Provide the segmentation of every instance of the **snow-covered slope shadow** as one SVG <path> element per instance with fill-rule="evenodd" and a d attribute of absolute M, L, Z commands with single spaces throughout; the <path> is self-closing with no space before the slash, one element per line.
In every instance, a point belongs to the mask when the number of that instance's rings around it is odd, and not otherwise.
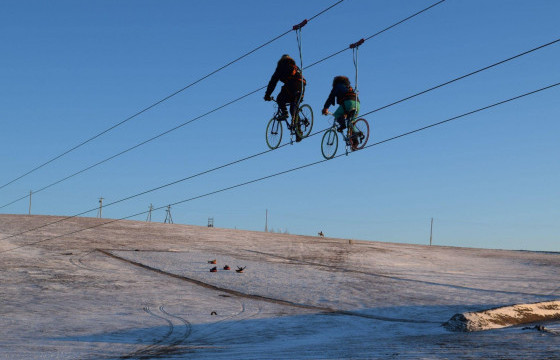
<path fill-rule="evenodd" d="M 217 359 L 235 358 L 252 359 L 262 359 L 263 354 L 272 359 L 313 358 L 333 359 L 342 358 L 406 358 L 410 356 L 436 358 L 456 358 L 467 352 L 471 358 L 498 358 L 505 355 L 503 349 L 508 348 L 508 354 L 515 354 L 517 344 L 529 342 L 535 345 L 540 356 L 553 355 L 560 344 L 560 336 L 546 335 L 519 327 L 475 333 L 455 333 L 445 330 L 439 321 L 441 314 L 448 312 L 449 307 L 437 306 L 420 306 L 416 307 L 392 307 L 359 311 L 352 315 L 337 313 L 323 313 L 260 319 L 220 320 L 220 315 L 216 315 L 216 322 L 205 324 L 192 324 L 190 329 L 185 324 L 176 326 L 170 330 L 169 324 L 75 337 L 63 337 L 50 340 L 76 342 L 103 342 L 116 344 L 138 344 L 137 350 L 123 354 L 119 358 L 153 358 L 169 356 L 177 357 L 188 354 L 198 359 L 212 358 Z M 388 321 L 376 319 L 375 316 L 393 319 Z M 425 321 L 418 319 L 417 314 L 424 314 Z M 408 314 L 408 321 L 397 320 Z M 560 328 L 560 322 L 549 326 Z M 190 336 L 181 338 L 187 331 Z M 518 345 L 521 350 L 525 345 Z"/>

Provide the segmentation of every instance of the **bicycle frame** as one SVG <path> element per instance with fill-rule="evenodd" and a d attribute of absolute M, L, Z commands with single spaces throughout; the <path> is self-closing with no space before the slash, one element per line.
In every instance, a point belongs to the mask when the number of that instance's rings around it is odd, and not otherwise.
<path fill-rule="evenodd" d="M 313 125 L 313 113 L 311 108 L 309 105 L 300 103 L 302 99 L 301 97 L 297 104 L 298 106 L 294 109 L 295 106 L 291 106 L 291 110 L 296 112 L 294 113 L 290 112 L 288 118 L 284 119 L 280 119 L 281 112 L 276 101 L 274 105 L 275 109 L 272 119 L 268 123 L 266 133 L 266 141 L 269 148 L 274 149 L 278 147 L 281 141 L 283 131 L 282 122 L 286 122 L 286 126 L 290 133 L 291 137 L 291 143 L 293 143 L 293 137 L 295 134 L 295 141 L 298 142 L 309 135 Z M 291 117 L 291 121 L 287 120 Z"/>
<path fill-rule="evenodd" d="M 351 147 L 349 134 L 350 130 L 350 127 L 353 126 L 357 119 L 356 118 L 356 112 L 353 112 L 352 117 L 351 119 L 347 119 L 349 114 L 345 114 L 346 130 L 346 134 L 342 133 L 343 139 L 345 142 L 347 147 Z M 330 129 L 334 130 L 336 135 L 338 127 L 337 125 L 338 123 L 333 113 L 329 112 L 327 113 L 333 117 L 333 122 L 331 127 L 327 129 L 327 131 Z"/>
<path fill-rule="evenodd" d="M 276 132 L 278 131 L 278 126 L 281 126 L 281 122 L 285 122 L 287 127 L 290 132 L 291 135 L 295 135 L 295 131 L 292 127 L 290 121 L 289 123 L 288 119 L 294 120 L 294 115 L 290 113 L 288 118 L 280 120 L 279 118 L 281 114 L 280 108 L 279 107 L 274 97 L 271 97 L 271 101 L 273 101 L 275 110 L 274 113 L 273 118 L 277 120 L 277 123 L 273 125 L 273 129 L 272 130 Z M 300 105 L 300 102 L 297 102 L 296 112 Z"/>

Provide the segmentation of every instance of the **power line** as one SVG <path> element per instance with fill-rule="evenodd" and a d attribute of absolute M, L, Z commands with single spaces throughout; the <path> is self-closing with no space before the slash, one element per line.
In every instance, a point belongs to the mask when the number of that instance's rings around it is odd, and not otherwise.
<path fill-rule="evenodd" d="M 174 131 L 184 126 L 202 118 L 210 114 L 245 98 L 266 88 L 266 85 L 241 96 L 204 114 L 187 121 L 153 137 L 120 152 L 81 170 L 43 187 L 43 188 L 34 191 L 34 193 L 40 192 L 82 173 L 122 155 L 130 151 L 157 139 Z M 446 0 L 442 0 L 401 20 L 386 28 L 366 38 L 370 39 L 416 16 L 441 3 Z M 304 68 L 307 69 L 335 56 L 349 49 L 350 48 L 346 48 L 328 56 Z M 1 206 L 0 209 L 9 206 L 28 197 L 27 194 L 21 197 Z M 341 3 L 339 2 L 331 6 L 332 7 Z M 327 10 L 331 8 L 326 8 L 323 12 Z"/>
<path fill-rule="evenodd" d="M 151 109 L 157 106 L 193 86 L 235 63 L 264 47 L 281 38 L 294 30 L 291 29 L 260 45 L 255 48 L 213 71 L 194 81 L 180 89 L 161 99 L 114 125 L 84 141 L 36 167 L 1 186 L 0 189 L 1 189 L 15 182 L 64 156 L 86 144 L 105 134 Z M 339 1 L 311 17 L 309 21 L 319 16 L 344 1 L 345 0 L 339 0 Z"/>
<path fill-rule="evenodd" d="M 2 253 L 37 244 L 98 227 L 119 221 L 128 219 L 145 214 L 153 210 L 158 210 L 181 204 L 227 191 L 289 173 L 320 164 L 333 159 L 348 155 L 346 153 L 342 153 L 328 160 L 324 159 L 279 172 L 224 188 L 193 197 L 138 213 L 96 225 L 49 238 L 22 245 L 6 250 L 0 251 Z M 559 86 L 560 82 L 510 98 L 454 117 L 419 128 L 366 146 L 364 149 L 376 146 L 437 126 L 480 112 L 504 104 Z M 3 240 L 23 234 L 23 233 L 12 235 L 1 240 Z M 39 229 L 39 228 L 24 232 L 24 233 Z"/>
<path fill-rule="evenodd" d="M 204 117 L 210 114 L 264 89 L 266 85 L 216 108 L 206 113 L 181 124 L 116 154 L 87 167 L 64 178 L 50 184 L 33 192 L 35 194 L 69 179 L 124 154 L 145 144 L 159 138 L 188 124 Z M 378 108 L 363 114 L 360 116 L 365 116 L 373 113 L 393 106 L 416 97 L 466 78 L 505 63 L 542 49 L 560 42 L 560 38 L 555 40 L 523 52 L 492 64 L 479 69 L 460 76 L 453 79 L 427 89 Z M 1 206 L 0 209 L 6 207 L 29 197 L 27 194 Z"/>

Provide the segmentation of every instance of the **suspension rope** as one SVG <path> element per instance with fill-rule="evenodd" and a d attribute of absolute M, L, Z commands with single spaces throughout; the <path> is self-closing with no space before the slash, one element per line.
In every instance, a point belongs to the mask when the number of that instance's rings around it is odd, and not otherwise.
<path fill-rule="evenodd" d="M 170 206 L 174 206 L 227 191 L 289 173 L 300 170 L 326 162 L 331 160 L 324 159 L 317 161 L 265 176 L 244 182 L 183 200 L 178 201 L 174 203 L 162 206 L 117 219 L 114 219 L 104 223 L 80 229 L 60 235 L 21 245 L 1 251 L 0 253 L 4 253 L 25 247 L 31 246 L 48 241 L 54 240 L 59 238 L 106 225 L 119 221 L 128 219 L 146 214 L 150 211 L 159 210 Z M 559 86 L 560 82 L 498 102 L 492 104 L 463 114 L 410 131 L 381 141 L 364 147 L 364 149 L 373 147 L 422 131 L 477 113 L 501 105 Z M 332 158 L 334 159 L 346 156 L 346 154 L 342 153 Z M 2 239 L 3 240 L 22 234 L 12 235 Z"/>
<path fill-rule="evenodd" d="M 366 41 L 362 38 L 357 42 L 350 44 L 351 45 L 348 47 L 352 49 L 353 61 L 355 69 L 355 98 L 356 108 L 354 112 L 354 115 L 352 119 L 349 119 L 350 122 L 348 126 L 354 126 L 354 121 L 355 119 L 358 115 L 358 92 L 359 94 L 358 85 L 358 52 L 359 46 L 363 44 Z"/>
<path fill-rule="evenodd" d="M 194 81 L 180 89 L 161 99 L 114 125 L 87 139 L 60 154 L 41 164 L 35 167 L 23 174 L 0 186 L 0 190 L 53 162 L 94 140 L 109 132 L 164 102 L 177 95 L 189 88 L 208 78 L 222 70 L 239 61 L 266 46 L 290 33 L 293 29 L 285 32 L 264 43 L 213 71 Z M 343 2 L 345 0 L 339 0 L 339 1 L 324 9 L 310 18 L 310 21 L 323 14 L 329 10 Z"/>
<path fill-rule="evenodd" d="M 296 33 L 300 62 L 300 70 L 302 78 L 301 85 L 301 91 L 300 96 L 298 100 L 297 105 L 298 109 L 303 99 L 304 93 L 304 82 L 303 71 L 304 65 L 303 67 L 302 48 L 302 38 L 301 31 L 302 27 L 306 25 L 308 21 L 307 18 L 300 23 L 296 25 L 293 26 L 293 29 Z M 296 112 L 297 114 L 297 110 L 296 108 Z"/>
<path fill-rule="evenodd" d="M 349 48 L 352 49 L 353 53 L 353 61 L 355 69 L 355 84 L 356 96 L 356 100 L 357 102 L 358 82 L 358 52 L 359 46 L 363 44 L 366 41 L 362 38 L 357 42 L 350 44 Z"/>

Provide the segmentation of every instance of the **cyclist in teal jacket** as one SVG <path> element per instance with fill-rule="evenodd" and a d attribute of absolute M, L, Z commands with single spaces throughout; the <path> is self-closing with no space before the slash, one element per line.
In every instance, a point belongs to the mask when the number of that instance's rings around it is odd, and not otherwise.
<path fill-rule="evenodd" d="M 322 114 L 327 116 L 329 107 L 336 104 L 340 105 L 333 114 L 339 125 L 337 131 L 342 132 L 347 126 L 346 121 L 348 121 L 347 116 L 351 111 L 355 111 L 354 117 L 357 117 L 360 109 L 360 102 L 355 91 L 351 86 L 348 77 L 344 76 L 336 76 L 333 80 L 332 89 L 323 107 Z M 352 130 L 357 131 L 357 128 Z"/>

